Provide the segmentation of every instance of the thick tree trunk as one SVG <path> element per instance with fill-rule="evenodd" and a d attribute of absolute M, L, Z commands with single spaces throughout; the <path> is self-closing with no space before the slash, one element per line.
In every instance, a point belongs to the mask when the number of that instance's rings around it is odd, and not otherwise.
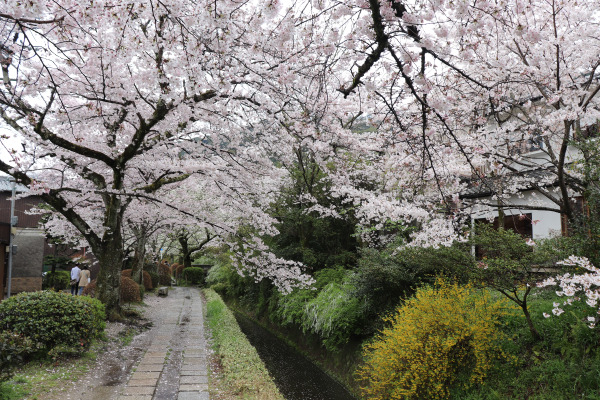
<path fill-rule="evenodd" d="M 97 279 L 96 297 L 105 305 L 108 319 L 116 319 L 120 314 L 120 287 L 121 273 L 123 258 L 123 249 L 120 241 L 113 240 L 105 245 L 103 253 L 96 255 L 100 264 L 100 270 Z"/>
<path fill-rule="evenodd" d="M 135 253 L 134 260 L 132 267 L 132 278 L 135 282 L 139 284 L 143 284 L 143 273 L 142 273 L 145 261 L 145 256 L 147 236 L 147 231 L 146 226 L 142 225 L 133 228 L 134 233 L 136 237 Z"/>
<path fill-rule="evenodd" d="M 180 263 L 184 265 L 184 268 L 188 268 L 191 267 L 191 253 L 189 248 L 188 239 L 188 238 L 185 232 L 178 236 L 178 240 L 180 244 L 181 248 L 181 252 Z"/>
<path fill-rule="evenodd" d="M 192 266 L 192 262 L 191 253 L 187 252 L 189 253 L 184 254 L 183 261 L 184 268 L 189 268 Z"/>
<path fill-rule="evenodd" d="M 100 271 L 97 280 L 96 296 L 105 306 L 108 319 L 118 319 L 120 316 L 120 294 L 121 272 L 123 263 L 124 253 L 122 234 L 122 218 L 123 212 L 121 200 L 116 196 L 111 196 L 106 199 L 107 206 L 104 223 L 106 230 L 99 245 L 100 251 L 93 247 L 92 248 L 100 264 Z"/>

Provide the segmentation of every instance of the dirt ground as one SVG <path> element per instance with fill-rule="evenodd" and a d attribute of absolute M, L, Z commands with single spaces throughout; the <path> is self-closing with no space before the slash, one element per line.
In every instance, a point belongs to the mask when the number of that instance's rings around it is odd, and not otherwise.
<path fill-rule="evenodd" d="M 97 358 L 92 368 L 82 376 L 71 382 L 44 395 L 44 399 L 53 400 L 67 399 L 72 400 L 103 400 L 116 399 L 120 391 L 126 384 L 132 369 L 139 361 L 144 354 L 151 341 L 156 329 L 152 322 L 152 316 L 150 311 L 159 305 L 161 299 L 151 294 L 146 296 L 144 300 L 145 305 L 136 307 L 146 317 L 132 323 L 108 322 L 105 333 L 108 339 L 97 353 Z M 127 344 L 126 336 L 132 337 L 131 342 Z"/>

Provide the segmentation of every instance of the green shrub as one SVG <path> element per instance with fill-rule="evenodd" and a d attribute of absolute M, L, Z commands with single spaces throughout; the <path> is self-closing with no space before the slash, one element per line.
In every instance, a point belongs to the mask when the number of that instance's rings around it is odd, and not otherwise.
<path fill-rule="evenodd" d="M 54 273 L 50 272 L 46 273 L 43 279 L 42 284 L 42 289 L 49 289 L 53 288 L 57 290 L 62 290 L 67 289 L 70 285 L 70 273 L 67 271 L 55 271 Z"/>
<path fill-rule="evenodd" d="M 160 280 L 158 273 L 149 271 L 147 271 L 150 277 L 152 285 L 152 288 L 157 288 L 159 285 L 159 278 Z"/>
<path fill-rule="evenodd" d="M 0 334 L 0 382 L 8 380 L 12 375 L 14 367 L 23 361 L 24 357 L 35 350 L 34 342 L 29 337 L 9 331 L 2 331 Z"/>
<path fill-rule="evenodd" d="M 296 288 L 290 293 L 285 295 L 279 292 L 276 294 L 277 298 L 277 306 L 271 314 L 273 321 L 284 326 L 289 325 L 294 325 L 301 326 L 304 318 L 306 305 L 319 293 L 315 290 L 307 289 L 300 289 Z"/>
<path fill-rule="evenodd" d="M 65 293 L 50 291 L 41 291 L 39 292 L 25 292 L 9 298 L 0 303 L 0 331 L 4 330 L 27 336 L 47 350 L 51 349 L 58 345 L 64 345 L 83 349 L 87 347 L 93 339 L 97 337 L 103 332 L 105 325 L 104 321 L 105 317 L 104 306 L 97 300 L 83 296 L 72 296 Z"/>
<path fill-rule="evenodd" d="M 319 292 L 324 288 L 331 283 L 341 283 L 347 275 L 347 271 L 341 266 L 336 266 L 338 267 L 326 268 L 320 270 L 315 273 L 315 282 L 314 286 Z"/>
<path fill-rule="evenodd" d="M 398 305 L 400 301 L 413 295 L 417 287 L 424 284 L 435 282 L 437 276 L 441 275 L 450 277 L 466 282 L 467 272 L 474 268 L 474 262 L 469 252 L 458 246 L 435 248 L 406 248 L 400 251 L 392 248 L 381 251 L 373 249 L 367 249 L 362 252 L 356 272 L 352 277 L 352 284 L 355 288 L 354 296 L 365 300 L 364 319 L 372 321 L 380 321 L 381 316 L 391 311 Z M 364 335 L 370 335 L 382 326 L 375 323 L 365 327 Z"/>
<path fill-rule="evenodd" d="M 201 285 L 204 283 L 205 275 L 203 268 L 195 267 L 191 267 L 183 270 L 183 279 L 192 284 L 197 285 Z"/>
<path fill-rule="evenodd" d="M 302 325 L 304 329 L 319 335 L 328 350 L 334 351 L 347 342 L 352 335 L 360 331 L 359 327 L 362 321 L 362 314 L 363 310 L 361 300 L 353 295 L 353 288 L 349 283 L 341 284 L 332 282 L 320 291 L 317 296 L 308 302 L 305 307 L 302 319 Z"/>

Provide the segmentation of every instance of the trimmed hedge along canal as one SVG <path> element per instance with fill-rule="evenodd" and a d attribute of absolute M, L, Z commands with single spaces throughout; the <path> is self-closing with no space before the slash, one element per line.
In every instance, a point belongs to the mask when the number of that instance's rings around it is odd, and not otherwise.
<path fill-rule="evenodd" d="M 264 363 L 281 393 L 288 400 L 356 400 L 353 396 L 339 383 L 327 375 L 319 368 L 294 349 L 244 315 L 236 312 L 235 317 L 242 331 L 247 337 L 249 341 L 256 349 L 260 357 Z"/>

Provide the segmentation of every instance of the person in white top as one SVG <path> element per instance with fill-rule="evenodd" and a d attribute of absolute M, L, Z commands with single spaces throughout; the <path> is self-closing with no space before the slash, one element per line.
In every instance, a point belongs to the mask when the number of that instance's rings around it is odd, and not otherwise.
<path fill-rule="evenodd" d="M 71 269 L 71 282 L 70 280 L 71 288 L 71 295 L 77 295 L 78 293 L 78 289 L 80 274 L 81 270 L 77 265 Z"/>

